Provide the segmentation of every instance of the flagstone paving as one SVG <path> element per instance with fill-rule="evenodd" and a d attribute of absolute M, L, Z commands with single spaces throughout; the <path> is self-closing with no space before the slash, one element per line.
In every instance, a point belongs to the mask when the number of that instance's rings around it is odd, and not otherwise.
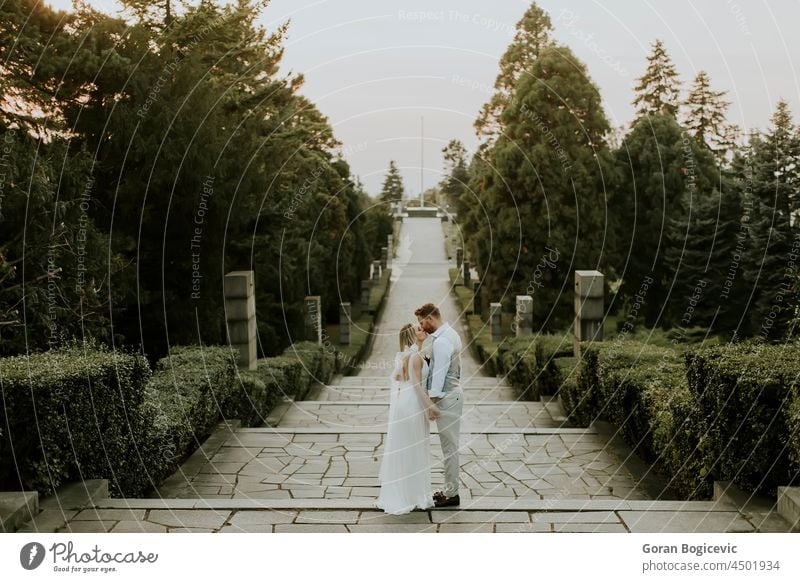
<path fill-rule="evenodd" d="M 29 523 L 25 531 L 196 532 L 518 532 L 725 532 L 788 531 L 789 525 L 776 515 L 749 514 L 725 503 L 670 500 L 668 491 L 615 435 L 596 429 L 571 428 L 557 399 L 528 402 L 516 401 L 512 388 L 502 379 L 486 377 L 467 346 L 463 353 L 464 419 L 461 440 L 461 508 L 454 510 L 417 511 L 403 516 L 390 516 L 372 508 L 379 491 L 378 475 L 386 434 L 389 375 L 397 348 L 397 330 L 413 319 L 413 310 L 425 301 L 435 302 L 467 342 L 449 287 L 441 226 L 437 219 L 417 218 L 404 221 L 389 297 L 376 332 L 372 351 L 358 375 L 341 378 L 312 392 L 311 401 L 281 403 L 271 414 L 266 427 L 243 429 L 234 421 L 223 423 L 193 456 L 148 499 L 93 499 L 89 506 L 63 507 Z M 441 451 L 436 430 L 432 424 L 432 488 L 443 483 Z"/>

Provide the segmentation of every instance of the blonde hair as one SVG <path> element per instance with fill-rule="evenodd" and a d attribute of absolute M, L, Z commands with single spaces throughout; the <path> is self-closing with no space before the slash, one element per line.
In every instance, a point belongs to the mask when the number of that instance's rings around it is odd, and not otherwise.
<path fill-rule="evenodd" d="M 399 344 L 401 352 L 416 344 L 417 340 L 416 333 L 414 325 L 409 323 L 404 325 L 401 329 L 399 335 Z M 404 381 L 409 379 L 408 364 L 411 357 L 406 357 L 403 359 L 402 372 L 402 378 Z"/>
<path fill-rule="evenodd" d="M 410 346 L 415 344 L 417 340 L 415 330 L 413 325 L 409 323 L 404 325 L 400 330 L 399 335 L 399 343 L 400 351 L 404 351 Z"/>

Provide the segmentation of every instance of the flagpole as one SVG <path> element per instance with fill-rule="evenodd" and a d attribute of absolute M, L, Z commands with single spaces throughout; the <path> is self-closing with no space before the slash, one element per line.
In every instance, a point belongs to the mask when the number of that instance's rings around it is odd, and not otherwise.
<path fill-rule="evenodd" d="M 420 206 L 424 208 L 424 117 L 421 117 L 421 123 L 420 146 Z"/>

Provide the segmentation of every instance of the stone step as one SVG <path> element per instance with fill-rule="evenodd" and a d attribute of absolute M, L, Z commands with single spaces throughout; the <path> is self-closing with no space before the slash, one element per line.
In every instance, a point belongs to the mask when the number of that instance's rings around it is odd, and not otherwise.
<path fill-rule="evenodd" d="M 285 434 L 383 434 L 387 433 L 387 426 L 377 430 L 371 427 L 357 427 L 333 428 L 316 426 L 306 427 L 270 427 L 242 428 L 235 431 L 238 433 Z M 546 435 L 595 435 L 599 433 L 594 427 L 586 428 L 556 427 L 558 428 L 538 427 L 506 428 L 489 427 L 485 429 L 472 431 L 467 429 L 461 429 L 461 435 L 492 434 L 509 434 Z M 431 434 L 438 434 L 438 429 L 435 423 L 431 423 L 430 428 Z"/>
<path fill-rule="evenodd" d="M 0 493 L 0 533 L 10 533 L 16 531 L 21 525 L 30 520 L 39 512 L 39 505 L 38 492 L 34 491 L 5 491 Z"/>
<path fill-rule="evenodd" d="M 341 377 L 331 383 L 332 386 L 387 386 L 389 381 L 388 374 L 381 376 L 349 376 Z M 470 377 L 462 378 L 461 383 L 462 387 L 483 387 L 510 386 L 504 379 L 500 378 L 480 376 L 472 376 Z"/>
<path fill-rule="evenodd" d="M 492 532 L 503 533 L 586 532 L 598 533 L 717 532 L 750 532 L 761 531 L 729 505 L 704 502 L 623 501 L 561 502 L 512 501 L 500 500 L 463 503 L 460 508 L 419 510 L 401 516 L 387 515 L 373 508 L 371 503 L 351 500 L 305 500 L 286 502 L 278 500 L 168 500 L 115 499 L 104 500 L 81 513 L 59 532 L 196 532 L 200 533 L 291 532 Z"/>
<path fill-rule="evenodd" d="M 326 386 L 315 394 L 313 400 L 320 401 L 340 401 L 381 400 L 388 401 L 389 395 L 389 386 Z M 516 401 L 514 390 L 510 387 L 504 386 L 496 386 L 485 388 L 478 388 L 472 387 L 465 390 L 465 397 L 470 401 L 475 402 L 487 400 L 492 401 Z"/>
<path fill-rule="evenodd" d="M 379 491 L 379 474 L 386 432 L 361 429 L 342 431 L 312 427 L 306 429 L 286 428 L 230 428 L 222 425 L 212 438 L 217 445 L 196 454 L 158 489 L 157 496 L 169 498 L 360 499 L 375 499 Z M 462 432 L 460 446 L 462 495 L 465 500 L 485 498 L 578 499 L 645 499 L 662 496 L 662 490 L 645 489 L 619 462 L 630 454 L 630 450 L 609 447 L 606 438 L 588 429 L 503 429 L 480 433 Z M 440 487 L 444 480 L 441 448 L 435 433 L 430 443 L 432 487 Z"/>
<path fill-rule="evenodd" d="M 512 499 L 500 497 L 476 499 L 462 502 L 456 510 L 436 510 L 441 512 L 478 511 L 529 511 L 555 513 L 560 512 L 654 511 L 711 512 L 735 512 L 735 507 L 722 502 L 708 501 L 644 500 L 562 500 Z M 110 498 L 97 500 L 91 508 L 95 510 L 115 509 L 220 510 L 302 509 L 319 510 L 373 510 L 372 500 L 362 499 L 207 499 L 177 499 Z"/>
<path fill-rule="evenodd" d="M 778 498 L 777 505 L 779 514 L 789 523 L 793 531 L 800 531 L 800 487 L 778 487 Z"/>
<path fill-rule="evenodd" d="M 82 510 L 109 497 L 108 479 L 94 479 L 80 482 L 73 482 L 60 486 L 53 495 L 42 498 L 39 505 L 40 511 L 29 521 L 19 527 L 17 532 L 35 532 L 44 533 L 57 531 L 64 526 Z"/>
<path fill-rule="evenodd" d="M 385 430 L 388 422 L 389 402 L 384 400 L 366 400 L 362 401 L 316 401 L 284 402 L 272 412 L 268 421 L 271 426 L 290 427 L 323 427 L 341 429 L 357 427 L 371 428 L 378 432 Z M 560 406 L 555 406 L 551 403 L 514 401 L 483 401 L 473 402 L 467 401 L 464 406 L 462 416 L 462 431 L 477 432 L 499 428 L 559 428 L 568 426 Z"/>
<path fill-rule="evenodd" d="M 196 500 L 191 506 L 184 500 L 151 500 L 122 499 L 112 500 L 82 512 L 59 532 L 196 532 L 200 533 L 293 532 L 411 532 L 428 533 L 483 532 L 510 533 L 581 532 L 594 533 L 727 532 L 754 532 L 759 530 L 731 506 L 680 502 L 596 502 L 577 504 L 482 502 L 454 509 L 432 509 L 412 512 L 401 516 L 387 515 L 368 504 L 349 501 L 327 502 L 312 501 L 291 504 L 255 502 L 222 503 L 211 500 Z"/>

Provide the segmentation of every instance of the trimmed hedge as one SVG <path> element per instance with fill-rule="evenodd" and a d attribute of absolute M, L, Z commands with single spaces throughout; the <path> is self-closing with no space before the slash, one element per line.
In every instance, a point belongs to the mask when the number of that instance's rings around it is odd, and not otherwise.
<path fill-rule="evenodd" d="M 388 296 L 391 279 L 392 268 L 385 268 L 383 271 L 377 284 L 370 289 L 369 302 L 367 306 L 367 311 L 372 314 L 376 320 L 382 310 Z"/>
<path fill-rule="evenodd" d="M 240 419 L 242 427 L 254 427 L 262 425 L 268 414 L 280 400 L 282 394 L 281 385 L 285 383 L 285 378 L 280 370 L 270 369 L 267 374 L 265 368 L 260 361 L 256 371 L 240 371 L 237 378 L 237 385 L 234 390 L 241 392 L 241 397 L 231 402 L 229 406 L 224 412 L 226 417 Z"/>
<path fill-rule="evenodd" d="M 747 490 L 774 494 L 777 486 L 796 484 L 800 470 L 800 356 L 799 345 L 774 346 L 749 343 L 698 348 L 683 355 L 678 351 L 630 341 L 621 342 L 584 344 L 577 382 L 565 384 L 561 392 L 562 403 L 572 423 L 584 426 L 599 418 L 613 422 L 634 450 L 669 476 L 669 485 L 688 498 L 709 497 L 714 481 L 732 480 Z"/>
<path fill-rule="evenodd" d="M 110 478 L 112 490 L 117 484 L 131 481 L 138 469 L 131 461 L 131 436 L 138 433 L 139 411 L 143 403 L 142 385 L 147 381 L 151 371 L 142 355 L 110 351 L 104 347 L 89 343 L 85 345 L 76 344 L 56 351 L 0 359 L 0 385 L 3 407 L 2 423 L 4 436 L 0 442 L 0 490 L 37 490 L 43 495 L 51 494 L 62 483 L 75 479 Z"/>
<path fill-rule="evenodd" d="M 732 480 L 748 490 L 775 494 L 777 486 L 788 485 L 798 481 L 799 464 L 796 434 L 800 428 L 796 413 L 800 380 L 800 346 L 795 344 L 769 345 L 748 342 L 724 347 L 715 347 L 691 352 L 685 355 L 689 387 L 706 429 L 703 445 L 706 472 L 718 480 Z"/>
<path fill-rule="evenodd" d="M 555 358 L 572 355 L 572 346 L 565 337 L 543 334 L 535 336 L 505 339 L 498 347 L 494 357 L 496 369 L 507 377 L 520 399 L 527 400 L 538 400 L 542 394 L 554 394 L 558 392 L 563 382 L 563 376 Z"/>
<path fill-rule="evenodd" d="M 293 358 L 300 363 L 301 370 L 297 394 L 304 394 L 313 383 L 328 383 L 335 372 L 337 356 L 335 351 L 310 341 L 304 341 L 289 346 L 283 353 L 284 357 Z"/>
<path fill-rule="evenodd" d="M 275 379 L 283 396 L 288 397 L 294 397 L 299 394 L 303 394 L 307 388 L 309 383 L 309 377 L 304 369 L 303 362 L 295 356 L 285 355 L 280 356 L 258 359 L 257 364 L 260 377 L 266 382 L 270 377 Z M 290 347 L 287 352 L 292 348 Z"/>
<path fill-rule="evenodd" d="M 188 420 L 192 436 L 198 445 L 213 431 L 219 419 L 232 404 L 240 398 L 242 394 L 234 391 L 236 372 L 236 355 L 232 349 L 220 346 L 204 347 L 191 346 L 171 348 L 170 355 L 157 362 L 155 371 L 149 386 L 157 391 L 164 409 L 170 413 Z M 179 455 L 189 452 L 190 444 L 185 442 L 185 446 L 177 451 Z"/>
<path fill-rule="evenodd" d="M 336 372 L 346 375 L 357 369 L 359 364 L 364 360 L 371 346 L 374 328 L 374 319 L 369 318 L 360 318 L 352 322 L 350 332 L 350 344 L 345 346 L 341 345 L 337 346 Z"/>

